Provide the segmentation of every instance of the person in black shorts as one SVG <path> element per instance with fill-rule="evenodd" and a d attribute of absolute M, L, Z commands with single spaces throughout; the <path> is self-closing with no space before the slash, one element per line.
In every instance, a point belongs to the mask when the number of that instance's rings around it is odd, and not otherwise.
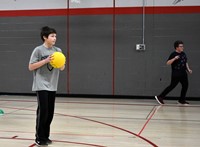
<path fill-rule="evenodd" d="M 179 82 L 180 82 L 182 86 L 181 93 L 180 97 L 178 101 L 178 104 L 182 104 L 186 105 L 189 104 L 186 100 L 186 95 L 188 87 L 188 77 L 187 72 L 192 73 L 192 71 L 189 67 L 187 60 L 187 56 L 186 55 L 183 51 L 184 48 L 183 43 L 182 41 L 178 40 L 179 41 L 175 41 L 174 44 L 175 51 L 171 53 L 171 54 L 168 59 L 166 64 L 169 65 L 171 65 L 172 71 L 171 78 L 171 82 L 169 86 L 165 88 L 163 92 L 160 95 L 156 96 L 155 97 L 158 103 L 162 105 L 164 102 L 163 100 L 167 94 L 175 88 Z"/>

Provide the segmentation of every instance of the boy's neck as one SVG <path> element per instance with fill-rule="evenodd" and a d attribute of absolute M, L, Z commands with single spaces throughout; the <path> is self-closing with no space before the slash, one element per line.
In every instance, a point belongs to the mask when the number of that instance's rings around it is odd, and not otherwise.
<path fill-rule="evenodd" d="M 43 45 L 47 48 L 52 48 L 52 45 L 50 45 L 44 42 L 44 44 Z"/>

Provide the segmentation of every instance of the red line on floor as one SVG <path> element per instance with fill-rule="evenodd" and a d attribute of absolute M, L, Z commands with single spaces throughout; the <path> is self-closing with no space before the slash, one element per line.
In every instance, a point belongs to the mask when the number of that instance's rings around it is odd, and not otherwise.
<path fill-rule="evenodd" d="M 70 115 L 58 113 L 54 113 L 62 116 L 66 116 L 80 119 L 89 121 L 97 123 L 108 126 L 114 128 L 115 128 L 122 131 L 126 132 L 140 138 L 145 141 L 152 145 L 152 146 L 156 147 L 158 146 L 149 140 L 139 135 L 137 135 L 137 134 L 123 128 L 121 128 L 117 126 L 110 124 L 102 122 L 96 120 L 90 119 L 83 117 Z M 24 108 L 20 109 L 21 110 L 25 110 L 34 111 L 36 110 L 25 108 Z M 20 110 L 18 109 L 20 108 L 15 108 L 17 109 Z"/>
<path fill-rule="evenodd" d="M 107 146 L 93 144 L 80 142 L 65 141 L 57 140 L 53 140 L 53 142 L 56 142 L 68 144 L 74 144 L 85 145 L 95 147 L 105 147 Z M 15 140 L 32 140 L 34 139 L 22 138 L 15 138 Z M 13 138 L 5 137 L 0 137 L 0 139 L 8 139 L 9 140 Z M 35 142 L 34 144 L 29 145 L 29 147 L 31 147 L 35 146 Z"/>
<path fill-rule="evenodd" d="M 149 140 L 139 135 L 137 135 L 137 134 L 123 128 L 110 124 L 99 121 L 86 118 L 78 116 L 68 115 L 66 114 L 56 113 L 54 113 L 59 115 L 66 116 L 76 118 L 85 120 L 97 123 L 108 126 L 114 128 L 115 128 L 122 131 L 126 132 L 140 138 L 141 139 L 147 142 L 153 146 L 154 147 L 158 147 L 158 146 Z"/>
<path fill-rule="evenodd" d="M 30 147 L 34 147 L 36 144 L 35 143 L 29 146 Z"/>
<path fill-rule="evenodd" d="M 67 136 L 65 135 L 70 136 L 82 136 L 95 137 L 99 137 L 110 138 L 114 137 L 114 135 L 110 135 L 104 134 L 100 135 L 94 134 L 87 134 L 89 133 L 85 134 L 81 134 L 73 133 L 75 134 L 71 133 L 66 133 L 52 132 L 51 134 L 63 135 Z M 20 131 L 14 131 L 0 130 L 0 132 L 9 133 L 15 133 L 20 134 L 18 133 L 25 134 L 32 134 L 36 132 L 28 132 L 22 131 L 24 132 Z M 14 139 L 13 136 L 12 138 Z M 17 135 L 16 137 L 18 137 Z"/>
<path fill-rule="evenodd" d="M 13 136 L 12 139 L 14 139 L 18 137 L 19 136 Z"/>
<path fill-rule="evenodd" d="M 150 116 L 145 123 L 141 130 L 138 134 L 139 137 L 144 130 L 147 125 L 154 115 L 157 109 L 156 110 L 156 106 L 153 110 L 152 114 Z"/>
<path fill-rule="evenodd" d="M 118 106 L 123 105 L 121 106 L 125 105 L 140 106 L 155 106 L 155 104 L 151 103 L 153 104 L 146 104 L 142 103 L 142 104 L 137 103 L 139 104 L 133 103 L 135 104 L 125 103 L 113 103 L 109 102 L 111 103 L 99 102 L 75 102 L 71 101 L 73 102 L 60 101 L 56 101 L 56 103 L 62 103 L 77 104 L 93 104 L 102 105 L 100 104 L 105 105 L 120 105 Z M 165 104 L 165 106 L 170 107 L 200 107 L 200 105 L 192 105 L 184 106 L 186 105 L 181 106 L 176 104 Z M 35 101 L 19 100 L 0 100 L 1 101 L 16 102 L 37 102 Z M 7 107 L 2 105 L 1 107 L 6 108 L 10 108 L 12 107 Z M 144 99 L 143 102 L 145 102 Z"/>

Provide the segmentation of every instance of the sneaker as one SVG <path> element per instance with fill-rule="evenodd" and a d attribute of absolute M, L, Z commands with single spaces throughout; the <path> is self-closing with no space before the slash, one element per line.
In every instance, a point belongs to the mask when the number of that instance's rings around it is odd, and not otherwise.
<path fill-rule="evenodd" d="M 178 101 L 177 103 L 181 105 L 189 105 L 189 102 L 185 101 Z"/>
<path fill-rule="evenodd" d="M 155 98 L 159 104 L 163 105 L 164 103 L 163 98 L 158 96 L 155 96 Z"/>
<path fill-rule="evenodd" d="M 48 146 L 47 142 L 36 140 L 35 139 L 35 144 L 40 147 L 44 146 Z"/>
<path fill-rule="evenodd" d="M 48 145 L 52 144 L 52 140 L 48 139 L 47 140 L 46 142 Z"/>

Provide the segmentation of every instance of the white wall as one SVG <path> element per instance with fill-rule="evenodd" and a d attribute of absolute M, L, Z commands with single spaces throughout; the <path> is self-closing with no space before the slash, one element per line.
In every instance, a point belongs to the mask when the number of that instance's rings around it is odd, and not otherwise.
<path fill-rule="evenodd" d="M 0 10 L 21 10 L 40 9 L 60 9 L 67 8 L 67 6 L 68 0 L 0 0 Z M 146 6 L 200 6 L 200 0 L 145 0 Z M 104 7 L 113 7 L 113 0 L 69 0 L 70 2 L 70 8 L 85 8 Z M 139 7 L 143 5 L 143 0 L 115 0 L 115 3 L 116 7 Z"/>
<path fill-rule="evenodd" d="M 0 10 L 21 10 L 38 9 L 55 9 L 66 8 L 67 6 L 66 0 L 0 0 Z"/>

